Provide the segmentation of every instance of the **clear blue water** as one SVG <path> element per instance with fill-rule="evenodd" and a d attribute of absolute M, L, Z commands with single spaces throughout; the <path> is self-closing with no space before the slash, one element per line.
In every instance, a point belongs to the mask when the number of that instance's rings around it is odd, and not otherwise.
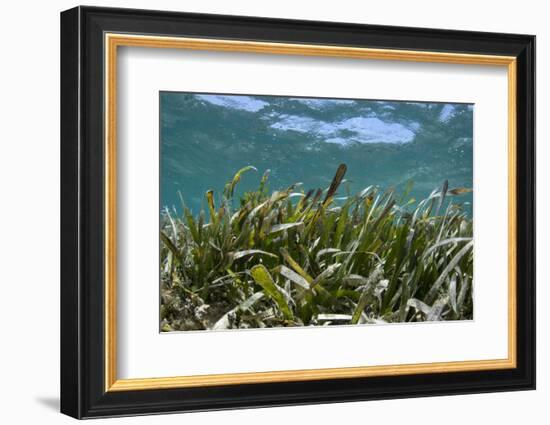
<path fill-rule="evenodd" d="M 238 186 L 238 193 L 256 189 L 264 170 L 270 169 L 269 188 L 273 190 L 285 188 L 300 181 L 304 190 L 328 187 L 339 163 L 347 164 L 346 182 L 340 189 L 340 195 L 357 192 L 370 185 L 377 185 L 384 189 L 394 186 L 399 193 L 411 179 L 414 184 L 410 195 L 418 200 L 425 198 L 445 180 L 449 180 L 449 188 L 462 187 L 472 188 L 473 105 L 423 102 L 355 100 L 238 95 L 202 94 L 174 92 L 160 92 L 161 148 L 161 205 L 181 211 L 180 192 L 186 206 L 196 213 L 205 206 L 205 192 L 212 189 L 219 197 L 226 182 L 231 180 L 236 171 L 250 164 L 259 169 L 245 174 Z M 465 204 L 466 211 L 471 212 L 472 195 L 468 194 L 456 199 Z"/>

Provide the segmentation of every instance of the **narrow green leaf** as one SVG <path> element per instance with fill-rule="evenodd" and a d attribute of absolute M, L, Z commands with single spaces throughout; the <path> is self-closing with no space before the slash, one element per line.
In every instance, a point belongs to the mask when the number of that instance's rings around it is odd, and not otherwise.
<path fill-rule="evenodd" d="M 293 282 L 299 286 L 305 289 L 309 289 L 310 287 L 308 281 L 298 274 L 292 270 L 283 265 L 282 265 L 277 268 L 279 274 Z"/>
<path fill-rule="evenodd" d="M 318 251 L 316 255 L 316 260 L 319 261 L 320 257 L 326 254 L 331 254 L 340 253 L 341 251 L 340 249 L 332 248 L 326 248 Z"/>
<path fill-rule="evenodd" d="M 465 255 L 470 251 L 473 245 L 473 241 L 470 241 L 458 252 L 444 269 L 440 275 L 434 283 L 427 294 L 426 299 L 429 303 L 434 298 L 438 291 L 450 272 L 458 263 L 462 258 Z"/>
<path fill-rule="evenodd" d="M 439 299 L 438 299 L 431 308 L 429 313 L 426 317 L 427 322 L 428 321 L 437 321 L 441 320 L 441 316 L 443 312 L 444 307 L 447 305 L 448 301 L 448 297 L 444 297 Z"/>
<path fill-rule="evenodd" d="M 443 204 L 447 193 L 448 187 L 448 180 L 445 180 L 442 185 L 439 196 L 439 199 L 436 211 L 436 215 L 439 215 L 439 212 Z"/>
<path fill-rule="evenodd" d="M 278 258 L 276 255 L 268 252 L 257 249 L 249 249 L 251 250 L 246 250 L 234 252 L 232 255 L 233 259 L 236 260 L 247 256 L 259 254 L 257 255 L 263 255 L 268 256 L 272 258 Z"/>
<path fill-rule="evenodd" d="M 161 240 L 172 253 L 174 257 L 174 259 L 180 263 L 181 263 L 181 253 L 178 248 L 174 245 L 170 238 L 163 232 L 161 230 L 160 234 Z"/>
<path fill-rule="evenodd" d="M 291 223 L 279 224 L 271 226 L 271 227 L 268 233 L 271 234 L 290 229 L 290 228 L 299 227 L 303 226 L 303 222 L 294 222 L 296 223 Z"/>
<path fill-rule="evenodd" d="M 425 251 L 423 255 L 423 259 L 424 259 L 428 256 L 435 250 L 441 246 L 453 243 L 468 242 L 472 241 L 472 237 L 454 237 L 456 238 L 451 238 L 443 240 L 440 241 L 430 247 Z"/>
<path fill-rule="evenodd" d="M 213 191 L 209 189 L 206 193 L 207 201 L 210 214 L 210 218 L 212 224 L 217 222 L 216 212 L 214 202 Z"/>
<path fill-rule="evenodd" d="M 351 321 L 352 317 L 351 315 L 343 314 L 318 314 L 317 316 L 317 320 L 320 321 Z"/>
<path fill-rule="evenodd" d="M 189 209 L 188 208 L 184 208 L 184 213 L 187 223 L 189 230 L 190 231 L 194 241 L 196 244 L 200 244 L 201 239 L 200 237 L 198 228 L 192 215 Z"/>
<path fill-rule="evenodd" d="M 431 307 L 425 303 L 417 299 L 412 298 L 407 301 L 407 305 L 414 308 L 418 311 L 423 313 L 423 314 L 427 316 L 431 311 Z"/>
<path fill-rule="evenodd" d="M 297 262 L 293 259 L 285 248 L 281 247 L 280 250 L 281 254 L 283 257 L 292 268 L 293 269 L 309 283 L 311 284 L 314 280 Z"/>
<path fill-rule="evenodd" d="M 467 193 L 473 192 L 473 189 L 469 188 L 465 188 L 461 187 L 462 188 L 457 188 L 451 189 L 447 192 L 453 195 L 461 195 Z"/>
<path fill-rule="evenodd" d="M 237 184 L 241 179 L 242 174 L 250 170 L 258 171 L 257 168 L 251 165 L 249 165 L 244 167 L 237 171 L 237 172 L 234 176 L 229 186 L 228 192 L 228 196 L 229 198 L 233 197 L 234 191 L 235 188 Z M 262 185 L 266 183 L 265 182 L 263 178 L 262 179 Z M 267 180 L 267 175 L 264 174 L 264 175 Z"/>
<path fill-rule="evenodd" d="M 330 200 L 336 192 L 347 170 L 347 166 L 344 164 L 340 164 L 332 181 L 327 192 L 323 205 L 326 206 L 330 201 Z"/>
<path fill-rule="evenodd" d="M 311 286 L 312 288 L 327 279 L 334 274 L 334 273 L 341 265 L 341 263 L 335 263 L 330 265 L 324 270 L 312 281 Z"/>
<path fill-rule="evenodd" d="M 456 314 L 458 313 L 457 306 L 457 295 L 456 291 L 457 281 L 456 277 L 452 277 L 450 281 L 449 286 L 449 301 L 454 313 Z"/>
<path fill-rule="evenodd" d="M 263 265 L 260 264 L 253 267 L 250 271 L 251 275 L 257 284 L 263 288 L 265 292 L 277 305 L 286 320 L 293 320 L 293 314 L 286 300 L 279 287 L 275 283 L 270 273 Z"/>
<path fill-rule="evenodd" d="M 353 324 L 357 324 L 364 310 L 369 303 L 372 299 L 373 292 L 373 288 L 370 278 L 365 285 L 358 302 L 354 310 L 351 322 Z"/>

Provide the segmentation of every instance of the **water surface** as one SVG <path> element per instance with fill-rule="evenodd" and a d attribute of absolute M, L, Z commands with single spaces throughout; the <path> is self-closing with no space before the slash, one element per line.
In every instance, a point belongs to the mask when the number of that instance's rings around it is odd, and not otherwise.
<path fill-rule="evenodd" d="M 410 196 L 418 200 L 425 198 L 446 179 L 450 187 L 473 187 L 472 172 L 473 105 L 449 103 L 312 98 L 160 92 L 161 156 L 161 206 L 181 210 L 180 192 L 185 203 L 194 213 L 205 207 L 204 193 L 212 189 L 218 196 L 237 170 L 247 165 L 254 165 L 259 171 L 246 173 L 239 184 L 237 194 L 256 188 L 264 171 L 270 169 L 269 188 L 273 190 L 285 188 L 300 181 L 304 190 L 328 186 L 338 165 L 344 162 L 347 166 L 346 182 L 339 190 L 340 195 L 357 192 L 370 185 L 377 185 L 384 189 L 394 187 L 401 192 L 411 179 L 414 183 Z M 456 199 L 466 204 L 465 209 L 471 214 L 472 195 L 468 194 Z"/>

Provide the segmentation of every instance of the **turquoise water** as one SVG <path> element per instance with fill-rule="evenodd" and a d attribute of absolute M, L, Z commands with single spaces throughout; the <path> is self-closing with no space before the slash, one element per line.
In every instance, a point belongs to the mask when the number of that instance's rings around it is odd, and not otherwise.
<path fill-rule="evenodd" d="M 400 192 L 411 179 L 414 184 L 411 196 L 419 200 L 425 198 L 445 180 L 449 180 L 449 188 L 462 187 L 472 188 L 473 105 L 445 103 L 306 98 L 270 96 L 231 95 L 160 92 L 161 150 L 161 206 L 181 210 L 180 192 L 185 203 L 194 213 L 205 207 L 205 192 L 212 189 L 218 196 L 237 170 L 247 165 L 254 165 L 259 170 L 246 173 L 239 184 L 237 193 L 255 189 L 264 171 L 270 169 L 269 189 L 278 190 L 300 181 L 304 190 L 328 187 L 339 163 L 347 164 L 346 182 L 339 190 L 343 197 L 346 191 L 357 192 L 370 185 L 378 185 L 383 189 L 394 187 Z M 471 214 L 472 194 L 457 198 Z"/>

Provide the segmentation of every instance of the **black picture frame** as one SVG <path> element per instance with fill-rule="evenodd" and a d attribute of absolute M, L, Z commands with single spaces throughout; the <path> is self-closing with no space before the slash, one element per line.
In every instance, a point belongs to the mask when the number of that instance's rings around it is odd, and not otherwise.
<path fill-rule="evenodd" d="M 489 33 L 275 19 L 123 9 L 78 7 L 61 12 L 61 412 L 76 418 L 81 418 L 306 404 L 535 389 L 535 36 L 528 35 Z M 106 32 L 130 33 L 287 43 L 295 43 L 513 56 L 517 58 L 517 366 L 512 369 L 288 382 L 111 392 L 105 392 L 104 291 L 104 145 L 104 36 Z"/>

